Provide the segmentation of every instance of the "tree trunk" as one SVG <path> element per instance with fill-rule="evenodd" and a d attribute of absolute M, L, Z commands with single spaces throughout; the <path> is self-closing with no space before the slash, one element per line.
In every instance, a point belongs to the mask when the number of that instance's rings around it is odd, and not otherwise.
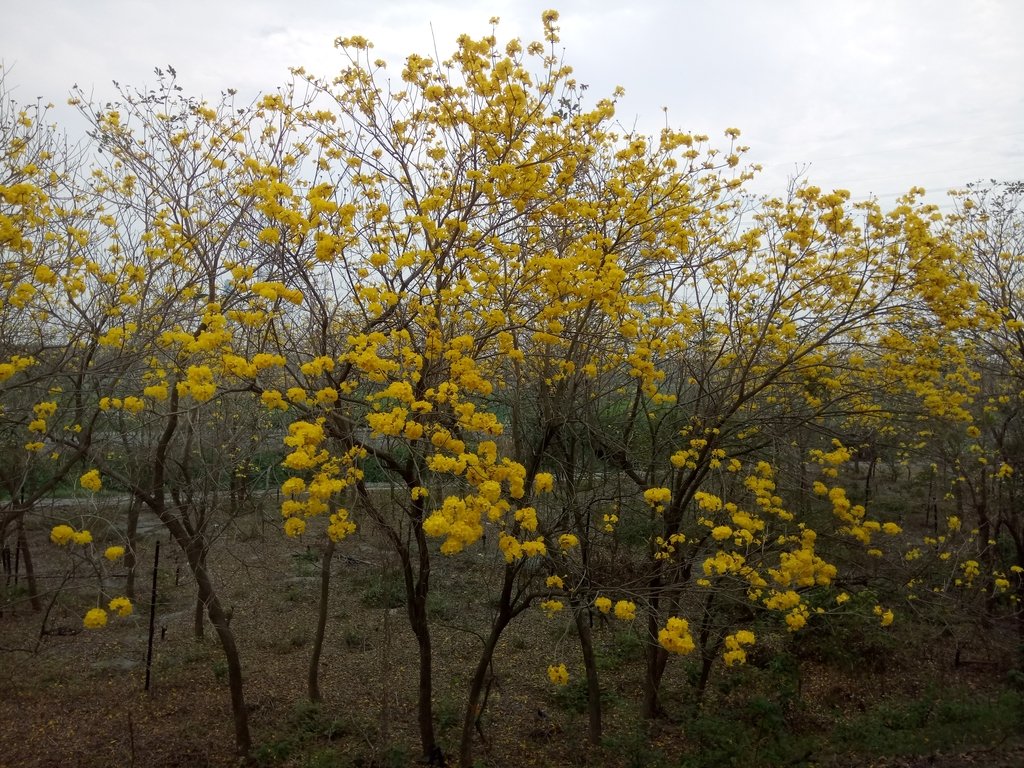
<path fill-rule="evenodd" d="M 438 750 L 434 731 L 432 699 L 432 645 L 426 612 L 426 598 L 425 593 L 421 598 L 417 596 L 409 610 L 411 627 L 416 638 L 419 664 L 418 697 L 418 723 L 424 758 L 432 759 Z"/>
<path fill-rule="evenodd" d="M 471 682 L 465 712 L 460 745 L 459 764 L 460 768 L 473 768 L 473 730 L 479 727 L 481 700 L 487 678 L 487 672 L 491 666 L 495 649 L 503 631 L 515 617 L 529 606 L 529 599 L 515 606 L 512 594 L 518 567 L 514 565 L 506 565 L 502 589 L 498 604 L 498 611 L 492 623 L 491 632 L 485 642 Z"/>
<path fill-rule="evenodd" d="M 480 713 L 478 709 L 488 670 L 491 664 L 495 648 L 502 632 L 512 618 L 506 606 L 502 606 L 485 643 L 472 679 L 466 706 L 461 737 L 459 763 L 460 768 L 473 768 L 473 743 L 474 733 Z"/>
<path fill-rule="evenodd" d="M 417 644 L 419 669 L 417 711 L 418 726 L 424 759 L 440 763 L 439 757 L 440 753 L 436 740 L 433 717 L 432 670 L 432 645 L 426 603 L 429 589 L 430 569 L 429 552 L 421 526 L 414 526 L 418 551 L 418 561 L 415 576 L 409 549 L 392 535 L 392 540 L 399 556 L 406 590 L 407 616 Z"/>
<path fill-rule="evenodd" d="M 715 657 L 713 654 L 702 654 L 700 674 L 698 680 L 694 706 L 696 712 L 700 711 L 706 691 Z"/>
<path fill-rule="evenodd" d="M 646 719 L 660 718 L 664 713 L 660 703 L 660 684 L 667 662 L 667 652 L 654 641 L 648 640 L 645 647 L 646 672 L 645 677 L 641 710 L 642 717 Z M 655 618 L 652 616 L 649 623 L 653 626 L 656 638 L 657 630 Z"/>
<path fill-rule="evenodd" d="M 39 612 L 43 609 L 38 591 L 30 549 L 23 522 L 23 512 L 17 517 L 17 548 L 21 551 L 24 564 L 30 605 L 34 611 Z"/>
<path fill-rule="evenodd" d="M 591 745 L 600 745 L 602 736 L 602 716 L 599 677 L 593 650 L 592 634 L 589 622 L 589 610 L 575 602 L 572 606 L 575 623 L 579 638 L 584 664 L 587 683 L 588 731 L 588 739 Z"/>
<path fill-rule="evenodd" d="M 878 461 L 878 457 L 874 454 L 868 464 L 864 485 L 864 505 L 867 506 L 870 504 L 872 497 L 872 485 Z"/>
<path fill-rule="evenodd" d="M 127 519 L 125 565 L 127 573 L 126 578 L 125 594 L 130 600 L 135 601 L 135 579 L 137 563 L 137 531 L 140 506 L 137 500 L 133 497 L 129 505 Z"/>
<path fill-rule="evenodd" d="M 251 739 L 248 726 L 248 715 L 244 700 L 242 669 L 236 642 L 227 617 L 216 594 L 204 564 L 196 560 L 194 566 L 195 575 L 199 588 L 199 599 L 206 606 L 209 617 L 219 639 L 225 656 L 233 715 L 236 749 L 236 753 L 241 757 L 247 757 L 251 749 Z"/>
<path fill-rule="evenodd" d="M 204 628 L 206 607 L 201 596 L 197 594 L 197 598 L 194 607 L 194 640 L 199 641 L 204 640 Z"/>
<path fill-rule="evenodd" d="M 221 605 L 205 562 L 205 556 L 208 546 L 207 542 L 192 537 L 179 518 L 167 512 L 162 503 L 162 497 L 158 495 L 150 502 L 154 511 L 169 531 L 174 541 L 185 555 L 197 584 L 198 599 L 204 604 L 222 647 L 227 667 L 234 728 L 236 754 L 242 757 L 248 757 L 251 747 L 251 739 L 248 726 L 248 715 L 244 700 L 241 664 L 237 645 L 226 614 Z"/>
<path fill-rule="evenodd" d="M 204 638 L 205 615 L 207 608 L 201 589 L 197 589 L 197 596 L 194 608 L 194 639 L 198 641 Z M 205 571 L 207 558 L 207 551 L 204 545 L 200 550 L 199 558 L 200 568 Z"/>
<path fill-rule="evenodd" d="M 308 696 L 311 702 L 318 703 L 322 700 L 319 685 L 319 666 L 325 633 L 328 614 L 330 588 L 331 566 L 336 544 L 332 539 L 328 539 L 321 561 L 321 573 L 319 606 L 317 626 L 311 656 L 308 673 Z"/>
<path fill-rule="evenodd" d="M 648 614 L 648 630 L 645 645 L 645 669 L 641 715 L 644 719 L 653 719 L 661 716 L 663 712 L 659 699 L 660 683 L 667 661 L 667 653 L 659 644 L 657 640 L 659 629 L 658 622 L 660 601 L 658 595 L 661 585 L 660 573 L 651 580 L 651 591 L 653 595 Z"/>

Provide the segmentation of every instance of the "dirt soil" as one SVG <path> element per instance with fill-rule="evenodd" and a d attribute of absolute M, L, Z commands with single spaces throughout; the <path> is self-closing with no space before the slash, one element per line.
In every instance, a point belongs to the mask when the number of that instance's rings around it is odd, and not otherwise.
<path fill-rule="evenodd" d="M 80 617 L 96 602 L 98 582 L 86 561 L 48 543 L 45 525 L 30 532 L 45 612 L 36 613 L 20 598 L 0 616 L 0 764 L 3 768 L 235 766 L 226 670 L 211 626 L 198 641 L 193 632 L 194 586 L 182 558 L 153 525 L 141 548 L 135 615 L 127 619 L 112 618 L 103 630 L 83 630 Z M 418 763 L 415 705 L 417 662 L 391 554 L 368 536 L 354 537 L 339 547 L 332 569 L 332 595 L 321 669 L 322 705 L 316 710 L 305 703 L 307 669 L 317 608 L 319 552 L 303 541 L 286 540 L 274 524 L 252 518 L 227 526 L 211 557 L 219 593 L 232 614 L 246 677 L 246 696 L 258 763 L 285 766 L 398 766 Z M 509 628 L 499 648 L 477 748 L 481 766 L 625 766 L 646 764 L 635 737 L 640 684 L 636 642 L 614 622 L 594 624 L 609 704 L 605 717 L 605 745 L 595 749 L 586 744 L 586 716 L 571 690 L 555 690 L 546 681 L 546 665 L 563 661 L 581 674 L 578 646 L 566 619 L 548 619 L 539 611 L 528 611 Z M 481 566 L 494 553 L 483 551 L 438 560 L 434 575 L 435 710 L 440 741 L 454 750 L 461 729 L 462 705 L 488 609 L 475 596 L 494 593 L 496 569 Z M 919 673 L 927 665 L 949 685 L 966 685 L 982 690 L 999 676 L 993 648 L 975 645 L 970 663 L 956 667 L 927 650 L 910 649 L 900 662 L 922 667 L 843 675 L 808 663 L 801 677 L 807 727 L 828 723 L 829 706 L 863 711 L 894 686 L 904 691 L 920 690 Z M 1024 746 L 1014 741 L 909 757 L 866 758 L 835 754 L 808 755 L 799 765 L 956 768 L 1024 766 Z M 149 591 L 155 541 L 162 542 L 150 691 L 145 690 Z M 650 736 L 663 755 L 684 755 L 689 750 L 686 729 L 672 718 L 656 724 Z M 665 682 L 666 706 L 683 710 L 689 689 L 683 664 L 670 665 Z M 107 594 L 123 589 L 123 568 L 108 576 Z M 9 580 L 8 599 L 25 585 Z"/>

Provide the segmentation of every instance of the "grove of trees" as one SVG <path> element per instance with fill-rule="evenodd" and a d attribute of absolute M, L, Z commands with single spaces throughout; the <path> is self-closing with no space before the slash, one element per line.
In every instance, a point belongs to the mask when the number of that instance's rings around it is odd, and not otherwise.
<path fill-rule="evenodd" d="M 23 557 L 31 606 L 42 613 L 52 594 L 34 580 L 40 504 L 54 496 L 112 492 L 125 497 L 123 538 L 100 542 L 69 513 L 47 543 L 91 562 L 97 588 L 82 620 L 97 631 L 148 600 L 135 569 L 139 512 L 155 515 L 195 581 L 195 635 L 212 627 L 226 664 L 237 754 L 253 752 L 241 645 L 210 563 L 228 521 L 254 509 L 276 516 L 285 534 L 322 557 L 322 592 L 307 688 L 318 701 L 333 557 L 360 535 L 380 538 L 399 566 L 407 622 L 416 646 L 417 749 L 426 760 L 472 766 L 491 673 L 505 631 L 530 610 L 564 623 L 575 645 L 523 675 L 585 682 L 589 740 L 603 739 L 602 680 L 592 638 L 597 621 L 628 622 L 641 638 L 639 717 L 662 717 L 664 671 L 681 656 L 696 660 L 693 701 L 767 640 L 817 631 L 836 615 L 887 628 L 956 611 L 1016 621 L 1024 650 L 1024 513 L 1020 505 L 1024 457 L 1024 191 L 1018 183 L 966 186 L 945 213 L 911 190 L 891 208 L 798 182 L 775 199 L 752 196 L 739 129 L 728 128 L 721 141 L 668 128 L 652 138 L 625 130 L 615 121 L 615 94 L 594 100 L 562 60 L 555 12 L 546 12 L 539 42 L 462 37 L 447 60 L 411 55 L 395 69 L 360 36 L 337 40 L 342 69 L 326 78 L 296 69 L 287 85 L 242 105 L 230 91 L 213 103 L 190 98 L 167 68 L 152 91 L 121 88 L 118 100 L 99 106 L 77 91 L 71 99 L 89 126 L 88 141 L 72 145 L 37 105 L 18 105 L 0 89 L 0 542 Z M 472 557 L 493 574 L 491 593 L 465 595 L 485 612 L 454 744 L 438 738 L 432 575 L 440 559 Z M 880 477 L 928 479 L 928 499 L 902 510 L 875 503 Z M 125 580 L 108 575 L 112 562 L 124 562 Z"/>

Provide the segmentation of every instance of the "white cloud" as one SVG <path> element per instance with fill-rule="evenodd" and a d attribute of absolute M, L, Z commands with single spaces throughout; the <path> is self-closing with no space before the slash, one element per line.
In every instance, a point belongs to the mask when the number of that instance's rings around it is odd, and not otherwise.
<path fill-rule="evenodd" d="M 664 124 L 666 106 L 670 125 L 719 137 L 726 126 L 738 126 L 766 171 L 754 187 L 761 192 L 782 192 L 787 175 L 809 164 L 809 178 L 823 186 L 847 186 L 857 194 L 895 195 L 918 183 L 940 190 L 981 177 L 1024 179 L 1024 48 L 1017 39 L 1024 26 L 1024 5 L 1011 0 L 964 3 L 945 0 L 863 0 L 859 3 L 661 0 L 627 4 L 605 0 L 567 0 L 559 5 L 566 58 L 595 97 L 608 95 L 617 84 L 627 88 L 619 112 L 622 125 L 651 133 Z M 153 67 L 173 64 L 187 92 L 212 98 L 228 86 L 250 96 L 286 82 L 288 67 L 300 65 L 317 74 L 332 75 L 342 63 L 332 44 L 336 36 L 362 34 L 376 43 L 375 53 L 397 64 L 409 52 L 448 54 L 458 33 L 487 34 L 491 15 L 503 17 L 498 36 L 540 37 L 540 15 L 549 2 L 499 0 L 472 6 L 453 0 L 365 3 L 352 0 L 313 0 L 290 6 L 264 0 L 181 0 L 173 5 L 117 0 L 56 0 L 23 5 L 5 17 L 0 46 L 16 99 L 62 101 L 75 81 L 102 100 L 114 96 L 111 79 L 135 86 L 153 85 Z"/>

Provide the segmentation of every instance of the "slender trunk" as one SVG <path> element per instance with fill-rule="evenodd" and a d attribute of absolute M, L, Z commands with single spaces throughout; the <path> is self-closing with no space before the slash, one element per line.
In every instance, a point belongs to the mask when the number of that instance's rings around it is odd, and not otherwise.
<path fill-rule="evenodd" d="M 660 683 L 667 660 L 667 654 L 657 641 L 659 629 L 659 593 L 662 585 L 660 569 L 651 580 L 650 586 L 652 595 L 648 617 L 647 638 L 645 642 L 645 671 L 641 709 L 641 716 L 646 719 L 659 718 L 663 713 L 659 699 Z"/>
<path fill-rule="evenodd" d="M 602 736 L 602 715 L 599 677 L 593 650 L 592 635 L 589 620 L 589 611 L 577 603 L 572 605 L 574 617 L 584 663 L 587 685 L 588 729 L 588 738 L 591 745 L 600 745 Z"/>
<path fill-rule="evenodd" d="M 709 592 L 703 606 L 703 616 L 698 636 L 698 647 L 701 653 L 702 665 L 697 687 L 695 708 L 698 712 L 702 706 L 703 701 L 713 664 L 720 646 L 721 640 L 712 641 L 711 636 L 715 592 Z"/>
<path fill-rule="evenodd" d="M 208 547 L 206 543 L 192 538 L 180 519 L 167 512 L 163 506 L 161 496 L 151 499 L 154 510 L 171 534 L 172 538 L 185 555 L 197 584 L 198 598 L 205 604 L 210 621 L 216 632 L 223 651 L 227 667 L 235 740 L 236 755 L 247 757 L 251 749 L 251 739 L 248 726 L 248 716 L 243 693 L 243 681 L 240 658 L 234 635 L 229 624 L 229 619 L 220 602 L 205 563 L 204 553 Z"/>
<path fill-rule="evenodd" d="M 322 700 L 319 685 L 319 666 L 327 622 L 330 588 L 331 566 L 336 544 L 332 539 L 328 539 L 321 561 L 321 576 L 318 618 L 308 673 L 308 696 L 311 702 L 318 703 Z"/>
<path fill-rule="evenodd" d="M 473 768 L 473 730 L 479 728 L 481 713 L 481 697 L 484 691 L 488 671 L 491 666 L 495 649 L 503 631 L 515 617 L 529 606 L 529 599 L 514 606 L 513 588 L 518 570 L 517 565 L 506 565 L 502 588 L 498 603 L 498 612 L 493 620 L 490 634 L 484 643 L 470 686 L 465 712 L 460 744 L 459 763 L 460 768 Z"/>
<path fill-rule="evenodd" d="M 137 531 L 140 506 L 137 500 L 133 497 L 129 505 L 127 519 L 125 565 L 127 571 L 125 593 L 130 600 L 135 601 L 135 579 L 137 563 Z"/>
<path fill-rule="evenodd" d="M 646 671 L 641 713 L 643 718 L 652 719 L 661 717 L 664 713 L 660 703 L 660 684 L 667 662 L 667 652 L 654 641 L 648 640 L 645 649 Z M 649 621 L 649 629 L 653 629 L 656 637 L 658 629 L 653 615 Z"/>
<path fill-rule="evenodd" d="M 411 630 L 416 638 L 419 668 L 417 707 L 417 718 L 423 758 L 433 764 L 442 764 L 442 756 L 437 744 L 434 729 L 432 679 L 432 647 L 427 609 L 427 596 L 429 592 L 431 562 L 425 534 L 422 529 L 423 511 L 422 500 L 414 501 L 410 515 L 412 533 L 415 538 L 417 551 L 417 562 L 414 568 L 412 553 L 407 542 L 394 527 L 388 524 L 374 507 L 364 486 L 361 482 L 357 489 L 371 516 L 379 525 L 382 532 L 389 540 L 398 556 L 405 588 L 407 616 Z"/>
<path fill-rule="evenodd" d="M 418 549 L 417 570 L 414 574 L 411 552 L 404 544 L 392 536 L 400 560 L 406 591 L 408 621 L 416 639 L 419 667 L 417 713 L 418 726 L 424 758 L 428 760 L 436 760 L 439 752 L 434 731 L 432 681 L 432 644 L 427 612 L 427 597 L 429 589 L 430 567 L 429 553 L 421 526 L 414 527 Z"/>
<path fill-rule="evenodd" d="M 868 464 L 864 485 L 864 505 L 868 506 L 872 498 L 872 483 L 875 473 L 878 460 L 878 456 L 872 456 Z"/>
<path fill-rule="evenodd" d="M 418 695 L 417 717 L 420 736 L 424 757 L 430 759 L 438 750 L 434 730 L 432 700 L 432 644 L 426 612 L 426 602 L 424 594 L 422 598 L 416 597 L 409 610 L 411 628 L 416 638 L 419 664 Z"/>
<path fill-rule="evenodd" d="M 178 425 L 178 390 L 172 387 L 170 415 L 158 442 L 153 460 L 152 495 L 135 488 L 135 494 L 153 510 L 186 557 L 197 583 L 199 597 L 204 603 L 223 650 L 227 667 L 234 728 L 236 754 L 247 759 L 251 749 L 251 739 L 248 726 L 248 713 L 244 702 L 242 670 L 238 648 L 226 614 L 220 603 L 205 563 L 205 555 L 209 545 L 200 527 L 198 531 L 188 528 L 186 517 L 179 517 L 168 511 L 166 504 L 165 472 L 167 463 L 167 452 Z"/>
<path fill-rule="evenodd" d="M 193 636 L 196 641 L 200 641 L 204 639 L 204 629 L 206 608 L 202 596 L 197 593 L 197 598 L 194 607 L 194 625 Z"/>
<path fill-rule="evenodd" d="M 699 712 L 702 706 L 715 657 L 704 654 L 702 654 L 700 674 L 698 679 L 694 705 L 695 710 Z"/>
<path fill-rule="evenodd" d="M 511 618 L 507 606 L 503 606 L 496 618 L 489 636 L 485 642 L 472 679 L 466 706 L 461 737 L 459 763 L 460 768 L 473 768 L 473 746 L 474 730 L 477 726 L 480 715 L 478 708 L 495 649 L 502 632 Z"/>
<path fill-rule="evenodd" d="M 248 726 L 248 716 L 244 700 L 242 669 L 237 645 L 226 614 L 215 592 L 205 567 L 199 567 L 195 574 L 198 582 L 201 599 L 206 605 L 209 617 L 221 643 L 227 666 L 235 736 L 236 752 L 240 757 L 248 756 L 251 749 L 251 739 Z"/>
<path fill-rule="evenodd" d="M 30 549 L 23 522 L 23 513 L 18 516 L 17 523 L 17 546 L 22 555 L 27 583 L 29 600 L 33 610 L 37 612 L 42 611 L 42 604 L 39 596 Z"/>
<path fill-rule="evenodd" d="M 202 589 L 198 589 L 194 610 L 194 639 L 198 641 L 204 639 L 205 615 L 207 608 Z M 199 567 L 204 570 L 206 569 L 207 555 L 206 546 L 200 547 L 199 562 Z"/>

